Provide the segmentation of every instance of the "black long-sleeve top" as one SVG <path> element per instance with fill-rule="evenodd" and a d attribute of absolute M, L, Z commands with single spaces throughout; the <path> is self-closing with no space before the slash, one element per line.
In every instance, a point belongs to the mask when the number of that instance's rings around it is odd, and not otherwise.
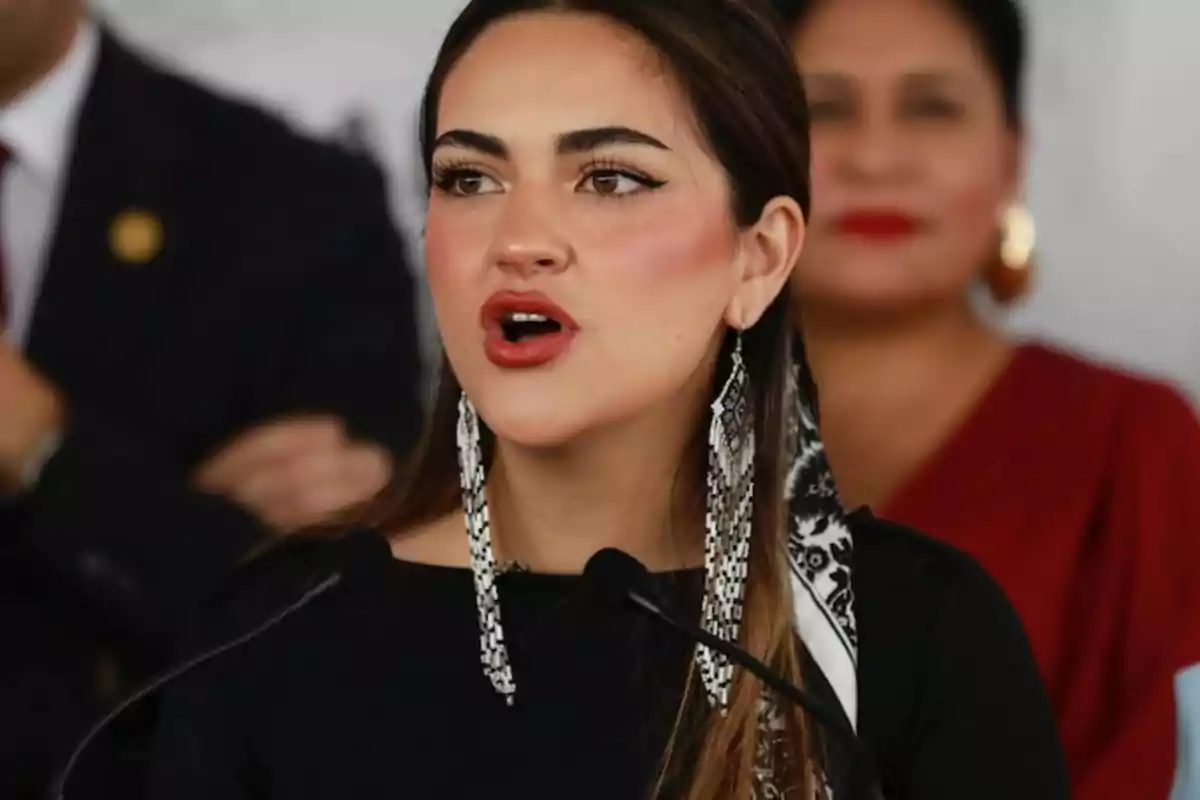
<path fill-rule="evenodd" d="M 327 575 L 340 571 L 343 580 L 250 643 L 199 668 L 168 691 L 163 725 L 154 760 L 153 800 L 349 800 L 382 798 L 646 798 L 675 721 L 693 648 L 652 621 L 596 600 L 575 577 L 510 572 L 499 579 L 503 619 L 517 684 L 517 702 L 509 708 L 480 671 L 476 609 L 470 571 L 395 560 L 383 536 L 363 532 L 301 554 L 280 555 L 251 569 L 205 613 L 191 646 L 200 650 L 249 630 Z M 1058 800 L 1070 796 L 1054 720 L 1018 621 L 994 583 L 967 556 L 895 525 L 859 513 L 852 517 L 856 546 L 853 578 L 859 629 L 859 732 L 878 765 L 887 800 Z M 657 590 L 678 613 L 698 617 L 703 576 L 699 570 L 655 575 Z"/>

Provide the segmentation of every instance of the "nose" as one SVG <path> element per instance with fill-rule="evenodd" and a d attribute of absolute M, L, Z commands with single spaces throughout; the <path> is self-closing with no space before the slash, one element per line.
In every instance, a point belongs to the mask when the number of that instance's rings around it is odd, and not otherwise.
<path fill-rule="evenodd" d="M 499 269 L 527 278 L 541 272 L 557 272 L 565 269 L 572 257 L 572 252 L 562 231 L 562 224 L 551 199 L 532 189 L 517 189 L 509 193 L 495 235 L 490 254 L 490 262 Z"/>
<path fill-rule="evenodd" d="M 904 177 L 910 169 L 910 154 L 902 132 L 892 120 L 876 117 L 862 119 L 847 132 L 841 154 L 840 167 L 844 177 L 862 183 L 887 183 Z"/>

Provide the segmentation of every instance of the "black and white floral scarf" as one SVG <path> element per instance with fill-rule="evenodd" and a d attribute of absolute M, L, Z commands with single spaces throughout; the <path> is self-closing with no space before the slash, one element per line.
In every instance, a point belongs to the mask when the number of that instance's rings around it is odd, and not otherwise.
<path fill-rule="evenodd" d="M 789 553 L 791 565 L 795 625 L 800 637 L 835 692 L 851 725 L 855 725 L 857 708 L 857 635 L 851 574 L 853 542 L 847 515 L 841 503 L 817 428 L 815 417 L 803 402 L 796 400 L 799 412 L 795 417 L 795 451 L 787 478 L 786 491 L 789 507 Z"/>
<path fill-rule="evenodd" d="M 789 531 L 788 546 L 792 580 L 793 616 L 797 634 L 836 696 L 849 723 L 856 729 L 857 705 L 857 640 L 851 579 L 853 542 L 848 517 L 841 503 L 818 431 L 815 415 L 803 399 L 798 368 L 793 370 L 787 398 L 793 409 L 787 445 L 792 458 L 786 480 Z M 755 800 L 781 800 L 785 796 L 774 783 L 770 743 L 760 741 Z M 834 794 L 819 763 L 809 764 L 810 775 L 824 791 L 819 797 L 834 798 Z M 763 724 L 768 730 L 783 731 L 778 706 L 765 704 Z"/>

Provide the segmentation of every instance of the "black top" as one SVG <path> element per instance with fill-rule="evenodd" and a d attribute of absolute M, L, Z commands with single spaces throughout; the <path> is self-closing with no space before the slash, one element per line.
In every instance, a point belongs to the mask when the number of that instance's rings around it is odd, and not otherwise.
<path fill-rule="evenodd" d="M 511 573 L 499 578 L 504 625 L 517 685 L 517 702 L 508 708 L 482 674 L 471 572 L 396 561 L 382 536 L 365 531 L 333 544 L 276 556 L 255 567 L 207 613 L 194 648 L 203 649 L 250 630 L 335 571 L 343 580 L 246 645 L 198 668 L 168 690 L 163 729 L 154 761 L 151 797 L 173 800 L 280 798 L 291 800 L 488 797 L 604 799 L 646 797 L 676 715 L 692 647 L 648 619 L 605 603 L 582 589 L 579 577 Z M 1065 799 L 1069 792 L 1054 721 L 1018 621 L 994 583 L 965 555 L 889 523 L 855 514 L 855 587 L 860 640 L 860 731 L 878 763 L 887 800 Z M 698 618 L 702 573 L 688 571 L 655 575 L 659 590 L 674 607 Z"/>

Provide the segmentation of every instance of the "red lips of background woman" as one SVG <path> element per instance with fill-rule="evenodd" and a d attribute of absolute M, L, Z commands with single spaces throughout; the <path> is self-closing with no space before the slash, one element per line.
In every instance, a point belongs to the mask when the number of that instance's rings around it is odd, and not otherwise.
<path fill-rule="evenodd" d="M 852 209 L 836 217 L 833 222 L 836 230 L 844 237 L 883 243 L 904 241 L 919 233 L 925 227 L 917 217 L 897 209 Z"/>

